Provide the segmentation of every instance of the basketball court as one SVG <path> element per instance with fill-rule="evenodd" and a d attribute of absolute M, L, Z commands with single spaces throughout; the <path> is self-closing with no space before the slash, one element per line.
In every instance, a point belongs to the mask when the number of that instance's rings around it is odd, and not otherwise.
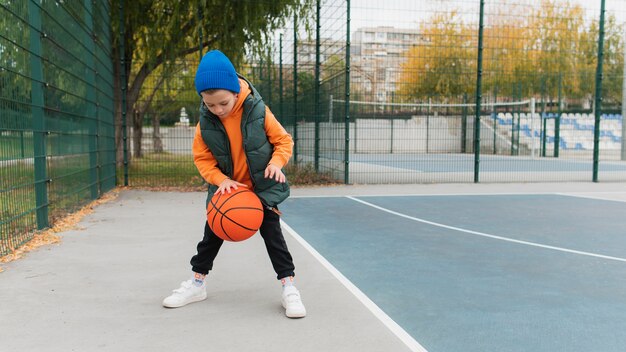
<path fill-rule="evenodd" d="M 308 312 L 306 319 L 288 320 L 280 304 L 280 289 L 259 235 L 245 242 L 224 244 L 209 278 L 208 300 L 177 309 L 161 308 L 161 300 L 189 276 L 189 260 L 202 234 L 205 193 L 122 191 L 117 199 L 99 206 L 79 224 L 79 228 L 62 234 L 62 244 L 42 248 L 6 266 L 0 280 L 3 290 L 0 326 L 3 349 L 22 351 L 161 351 L 182 350 L 257 351 L 289 349 L 300 351 L 621 351 L 626 341 L 626 279 L 626 188 L 623 184 L 476 184 L 313 187 L 293 190 L 292 195 L 282 206 L 285 237 L 295 260 L 298 285 Z"/>

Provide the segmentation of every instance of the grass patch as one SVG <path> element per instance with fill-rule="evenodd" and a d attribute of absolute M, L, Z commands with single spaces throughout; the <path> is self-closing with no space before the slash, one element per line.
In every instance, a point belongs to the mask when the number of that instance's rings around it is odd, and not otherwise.
<path fill-rule="evenodd" d="M 152 153 L 130 160 L 128 174 L 129 186 L 133 187 L 146 188 L 157 190 L 180 190 L 201 191 L 207 189 L 204 181 L 199 174 L 196 168 L 191 155 L 180 155 L 165 153 Z M 289 163 L 284 170 L 290 185 L 322 185 L 337 184 L 338 180 L 334 179 L 329 173 L 316 172 L 312 163 L 294 165 Z M 119 185 L 123 184 L 124 179 L 123 168 L 119 166 L 117 176 Z"/>
<path fill-rule="evenodd" d="M 149 188 L 157 190 L 162 189 L 193 190 L 202 190 L 207 189 L 203 186 L 204 182 L 196 168 L 191 155 L 180 155 L 165 153 L 153 153 L 147 154 L 140 158 L 133 158 L 129 164 L 128 173 L 129 187 Z M 124 171 L 123 167 L 118 167 L 117 172 L 118 185 L 124 185 Z"/>
<path fill-rule="evenodd" d="M 33 149 L 33 141 L 32 132 L 28 131 L 27 132 L 19 131 L 3 131 L 0 137 L 0 161 L 5 160 L 11 160 L 28 158 L 32 158 L 34 154 Z"/>
<path fill-rule="evenodd" d="M 0 255 L 6 254 L 32 239 L 37 226 L 36 215 L 36 199 L 34 173 L 34 166 L 31 162 L 17 161 L 6 166 L 0 167 Z M 89 165 L 84 158 L 58 157 L 48 160 L 47 176 L 52 180 L 47 186 L 48 225 L 52 226 L 63 218 L 91 201 L 90 174 L 89 169 L 84 169 Z"/>
<path fill-rule="evenodd" d="M 312 163 L 300 164 L 297 165 L 293 164 L 288 164 L 285 168 L 285 172 L 290 184 L 295 186 L 306 185 L 326 185 L 337 184 L 338 180 L 334 179 L 329 173 L 317 172 L 313 164 Z"/>

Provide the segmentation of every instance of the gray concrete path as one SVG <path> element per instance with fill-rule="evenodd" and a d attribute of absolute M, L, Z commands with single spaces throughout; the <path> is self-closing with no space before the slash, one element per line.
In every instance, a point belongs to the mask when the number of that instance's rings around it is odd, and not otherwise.
<path fill-rule="evenodd" d="M 297 280 L 309 314 L 305 319 L 291 320 L 285 317 L 280 302 L 280 288 L 259 235 L 241 243 L 225 243 L 208 280 L 208 300 L 177 309 L 163 309 L 160 301 L 190 275 L 189 259 L 202 235 L 205 194 L 134 191 L 122 191 L 117 199 L 99 206 L 79 224 L 80 229 L 62 233 L 62 243 L 29 253 L 25 258 L 5 265 L 0 277 L 0 351 L 40 352 L 97 351 L 295 351 L 406 351 L 410 350 L 308 251 L 285 231 L 285 236 L 296 263 Z"/>

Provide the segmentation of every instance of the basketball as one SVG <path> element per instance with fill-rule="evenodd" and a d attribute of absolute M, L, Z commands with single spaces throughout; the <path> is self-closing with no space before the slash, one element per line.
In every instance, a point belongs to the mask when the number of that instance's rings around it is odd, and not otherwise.
<path fill-rule="evenodd" d="M 231 189 L 231 193 L 222 194 L 217 191 L 213 196 L 207 207 L 207 217 L 208 225 L 215 234 L 223 240 L 236 242 L 246 240 L 256 233 L 260 226 L 263 220 L 263 207 L 260 200 L 255 193 L 242 186 L 237 189 Z"/>

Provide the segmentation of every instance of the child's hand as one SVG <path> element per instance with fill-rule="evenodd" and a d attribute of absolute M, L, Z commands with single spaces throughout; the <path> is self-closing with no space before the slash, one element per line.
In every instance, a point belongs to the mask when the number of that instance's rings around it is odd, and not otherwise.
<path fill-rule="evenodd" d="M 264 175 L 265 178 L 269 178 L 274 179 L 279 182 L 282 183 L 286 182 L 286 177 L 278 166 L 269 163 L 265 170 Z"/>
<path fill-rule="evenodd" d="M 221 194 L 225 194 L 226 192 L 230 194 L 231 192 L 231 188 L 236 190 L 239 186 L 243 187 L 247 187 L 247 185 L 240 183 L 229 178 L 228 178 L 223 181 L 220 184 L 216 192 L 220 192 Z"/>

